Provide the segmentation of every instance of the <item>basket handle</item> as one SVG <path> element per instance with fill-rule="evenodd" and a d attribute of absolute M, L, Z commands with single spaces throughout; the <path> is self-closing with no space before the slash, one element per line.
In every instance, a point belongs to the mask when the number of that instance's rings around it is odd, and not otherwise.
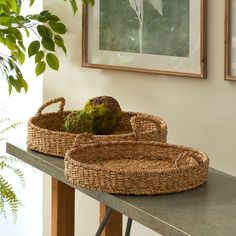
<path fill-rule="evenodd" d="M 192 155 L 192 153 L 187 151 L 187 152 L 182 153 L 184 154 L 179 154 L 177 158 L 175 160 L 174 167 L 178 167 L 179 163 L 180 160 L 185 157 L 189 155 L 189 156 L 193 158 L 197 161 L 199 165 L 203 164 L 203 159 L 201 158 L 197 155 Z"/>
<path fill-rule="evenodd" d="M 150 116 L 141 115 L 137 115 L 132 117 L 131 117 L 130 121 L 134 134 L 137 139 L 140 139 L 141 137 L 141 132 L 143 131 L 141 125 L 140 127 L 140 122 L 145 121 L 147 121 L 155 125 L 157 132 L 164 133 L 165 133 L 165 138 L 167 135 L 167 128 L 164 122 L 161 122 Z"/>
<path fill-rule="evenodd" d="M 94 143 L 96 142 L 96 138 L 94 138 L 94 135 L 90 133 L 80 133 L 82 134 L 78 134 L 75 139 L 74 142 L 73 147 L 76 147 L 82 144 L 89 144 Z"/>
<path fill-rule="evenodd" d="M 42 115 L 42 112 L 44 109 L 52 104 L 60 102 L 60 107 L 59 105 L 58 113 L 61 112 L 63 112 L 65 104 L 65 99 L 62 97 L 58 97 L 60 98 L 53 99 L 43 104 L 38 110 L 36 114 L 36 116 L 38 116 Z"/>

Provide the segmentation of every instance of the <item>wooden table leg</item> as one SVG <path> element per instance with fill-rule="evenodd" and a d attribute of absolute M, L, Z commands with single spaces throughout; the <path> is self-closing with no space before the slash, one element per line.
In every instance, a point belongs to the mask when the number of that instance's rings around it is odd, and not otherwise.
<path fill-rule="evenodd" d="M 122 214 L 119 213 L 113 210 L 111 217 L 104 229 L 104 230 L 101 236 L 122 236 Z M 100 204 L 100 222 L 102 221 L 105 215 L 107 210 L 107 206 L 101 203 Z"/>
<path fill-rule="evenodd" d="M 51 235 L 54 236 L 74 236 L 74 218 L 75 196 L 75 190 L 69 186 L 52 177 L 52 222 Z"/>

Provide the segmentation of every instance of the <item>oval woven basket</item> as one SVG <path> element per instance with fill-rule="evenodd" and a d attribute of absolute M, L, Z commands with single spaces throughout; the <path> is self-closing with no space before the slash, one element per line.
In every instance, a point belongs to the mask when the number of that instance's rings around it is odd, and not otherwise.
<path fill-rule="evenodd" d="M 73 111 L 64 111 L 65 100 L 63 97 L 51 100 L 41 106 L 35 116 L 30 119 L 28 123 L 28 129 L 27 144 L 28 148 L 45 154 L 60 157 L 64 157 L 67 150 L 71 149 L 78 134 L 64 132 L 64 120 L 67 115 Z M 146 113 L 127 112 L 123 112 L 123 116 L 121 121 L 116 130 L 111 135 L 93 135 L 94 138 L 101 141 L 112 140 L 112 141 L 119 140 L 134 140 L 138 139 L 143 140 L 152 140 L 162 142 L 166 142 L 167 138 L 167 126 L 163 119 L 157 116 L 145 114 Z M 43 113 L 44 109 L 54 103 L 58 103 L 60 104 L 58 112 L 47 113 Z"/>
<path fill-rule="evenodd" d="M 79 137 L 75 148 L 68 151 L 65 156 L 65 178 L 70 182 L 81 187 L 109 193 L 122 194 L 147 195 L 162 194 L 166 193 L 179 192 L 195 188 L 203 184 L 207 179 L 209 160 L 206 154 L 200 151 L 191 148 L 178 145 L 148 141 L 130 141 L 98 142 L 90 137 L 92 143 L 87 143 L 89 136 L 83 138 L 85 142 L 82 146 L 83 140 Z"/>

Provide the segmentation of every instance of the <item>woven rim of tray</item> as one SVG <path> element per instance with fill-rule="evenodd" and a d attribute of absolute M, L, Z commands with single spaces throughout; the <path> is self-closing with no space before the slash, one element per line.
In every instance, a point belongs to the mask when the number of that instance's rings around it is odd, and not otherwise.
<path fill-rule="evenodd" d="M 65 176 L 68 181 L 76 185 L 83 187 L 100 191 L 121 194 L 151 195 L 175 192 L 179 192 L 195 188 L 203 184 L 207 179 L 209 160 L 205 153 L 195 149 L 178 145 L 164 143 L 140 141 L 115 141 L 113 142 L 93 143 L 80 145 L 68 151 L 65 157 Z M 115 166 L 108 169 L 91 163 L 91 159 L 97 156 L 98 160 L 95 161 L 99 163 L 99 158 L 103 157 L 108 159 L 111 154 L 112 150 L 117 150 L 120 146 L 127 147 L 128 152 L 132 152 L 135 158 L 137 147 L 145 146 L 145 148 L 149 148 L 151 144 L 153 148 L 162 149 L 174 149 L 176 152 L 177 165 L 170 168 L 160 168 L 153 170 L 134 169 L 124 166 L 125 170 L 119 169 Z M 184 166 L 179 166 L 178 162 L 181 162 L 181 158 L 187 158 L 194 158 L 194 162 L 190 165 Z M 114 183 L 124 181 L 123 185 L 117 184 L 117 189 Z M 105 151 L 105 147 L 110 147 L 110 152 Z M 110 182 L 104 183 L 105 179 L 109 179 Z M 150 182 L 143 183 L 145 178 Z M 140 157 L 140 162 L 142 165 L 142 157 Z M 99 151 L 104 150 L 104 153 L 95 151 Z M 147 154 L 144 160 L 147 160 Z M 154 184 L 150 187 L 150 183 Z M 170 187 L 170 183 L 174 183 Z M 138 181 L 140 177 L 142 180 Z"/>
<path fill-rule="evenodd" d="M 139 117 L 144 119 L 147 118 L 156 119 L 156 121 L 158 121 L 160 126 L 160 130 L 162 130 L 162 135 L 165 136 L 167 135 L 167 126 L 164 120 L 161 118 L 160 117 L 144 113 L 138 112 L 123 111 L 123 113 L 129 114 L 130 115 L 134 115 L 131 117 Z M 36 125 L 35 122 L 36 119 L 40 119 L 40 117 L 36 116 L 32 117 L 31 117 L 28 122 L 28 127 L 36 130 L 45 132 L 45 133 L 49 132 L 55 134 L 65 135 L 72 136 L 75 138 L 76 138 L 78 134 L 74 133 L 69 133 L 69 132 L 53 130 L 41 127 Z M 96 137 L 110 137 L 110 138 L 123 135 L 126 136 L 132 135 L 135 132 L 132 130 L 131 129 L 129 133 L 122 133 L 116 134 L 118 133 L 112 133 L 108 135 L 104 135 L 92 134 Z M 58 113 L 57 112 L 53 112 L 51 113 L 46 113 L 41 115 L 42 117 L 47 116 L 54 115 L 58 115 Z M 70 113 L 74 111 L 72 111 L 63 111 L 63 113 Z M 154 131 L 152 131 L 147 131 L 140 133 L 150 133 Z"/>
<path fill-rule="evenodd" d="M 148 147 L 149 145 L 154 146 L 158 148 L 163 147 L 175 148 L 179 150 L 183 151 L 182 158 L 186 155 L 190 155 L 190 157 L 194 158 L 198 163 L 198 165 L 185 166 L 180 168 L 176 167 L 165 169 L 155 170 L 151 170 L 143 171 L 142 169 L 138 169 L 130 171 L 130 173 L 153 173 L 151 172 L 158 173 L 166 173 L 174 171 L 183 171 L 193 169 L 197 167 L 204 166 L 209 166 L 209 160 L 207 154 L 199 150 L 184 146 L 166 143 L 162 143 L 151 141 L 150 142 L 146 141 L 109 141 L 111 142 L 91 143 L 85 144 L 83 143 L 67 151 L 65 158 L 65 160 L 70 159 L 75 165 L 79 162 L 80 166 L 85 168 L 90 167 L 88 168 L 92 170 L 112 172 L 121 173 L 125 173 L 127 172 L 120 169 L 119 171 L 117 168 L 111 169 L 105 169 L 99 166 L 94 165 L 88 166 L 91 163 L 86 163 L 86 157 L 83 157 L 83 161 L 79 160 L 79 155 L 84 155 L 84 152 L 90 152 L 91 148 L 112 146 L 114 149 L 121 145 L 127 147 L 127 145 L 133 146 L 134 150 L 137 145 L 144 145 Z M 87 159 L 90 161 L 91 157 L 88 153 Z M 106 157 L 109 153 L 104 154 Z M 160 158 L 156 160 L 161 160 Z M 98 155 L 98 153 L 94 154 Z M 134 153 L 135 155 L 135 150 Z"/>

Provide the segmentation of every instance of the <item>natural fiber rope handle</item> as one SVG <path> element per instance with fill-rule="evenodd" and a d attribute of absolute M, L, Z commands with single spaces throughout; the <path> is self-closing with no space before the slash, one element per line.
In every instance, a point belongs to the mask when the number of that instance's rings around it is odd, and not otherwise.
<path fill-rule="evenodd" d="M 141 136 L 140 131 L 138 124 L 138 121 L 148 121 L 152 123 L 156 126 L 157 130 L 162 130 L 163 127 L 160 127 L 160 123 L 155 120 L 155 119 L 148 116 L 149 117 L 142 115 L 136 115 L 138 116 L 133 116 L 130 121 L 133 131 L 136 137 L 139 138 Z"/>
<path fill-rule="evenodd" d="M 63 97 L 59 97 L 59 98 L 54 99 L 47 102 L 42 105 L 38 110 L 36 114 L 36 116 L 38 116 L 42 115 L 42 112 L 44 109 L 52 104 L 60 102 L 60 107 L 59 105 L 58 113 L 61 112 L 63 112 L 65 104 L 65 99 Z"/>
<path fill-rule="evenodd" d="M 178 167 L 179 161 L 181 161 L 181 159 L 187 156 L 189 156 L 195 159 L 198 163 L 199 164 L 203 164 L 202 156 L 200 159 L 198 155 L 197 156 L 193 155 L 192 154 L 192 153 L 187 151 L 187 152 L 182 153 L 184 154 L 179 154 L 175 161 L 174 166 L 177 167 Z"/>
<path fill-rule="evenodd" d="M 78 134 L 75 139 L 73 147 L 76 147 L 82 144 L 88 144 L 95 143 L 96 141 L 96 140 L 93 135 L 94 134 L 88 133 L 80 133 L 82 134 Z"/>
<path fill-rule="evenodd" d="M 186 152 L 182 154 L 179 154 L 177 158 L 175 159 L 174 166 L 175 167 L 177 168 L 180 160 L 186 156 L 188 156 L 186 155 L 190 153 L 188 152 Z"/>

